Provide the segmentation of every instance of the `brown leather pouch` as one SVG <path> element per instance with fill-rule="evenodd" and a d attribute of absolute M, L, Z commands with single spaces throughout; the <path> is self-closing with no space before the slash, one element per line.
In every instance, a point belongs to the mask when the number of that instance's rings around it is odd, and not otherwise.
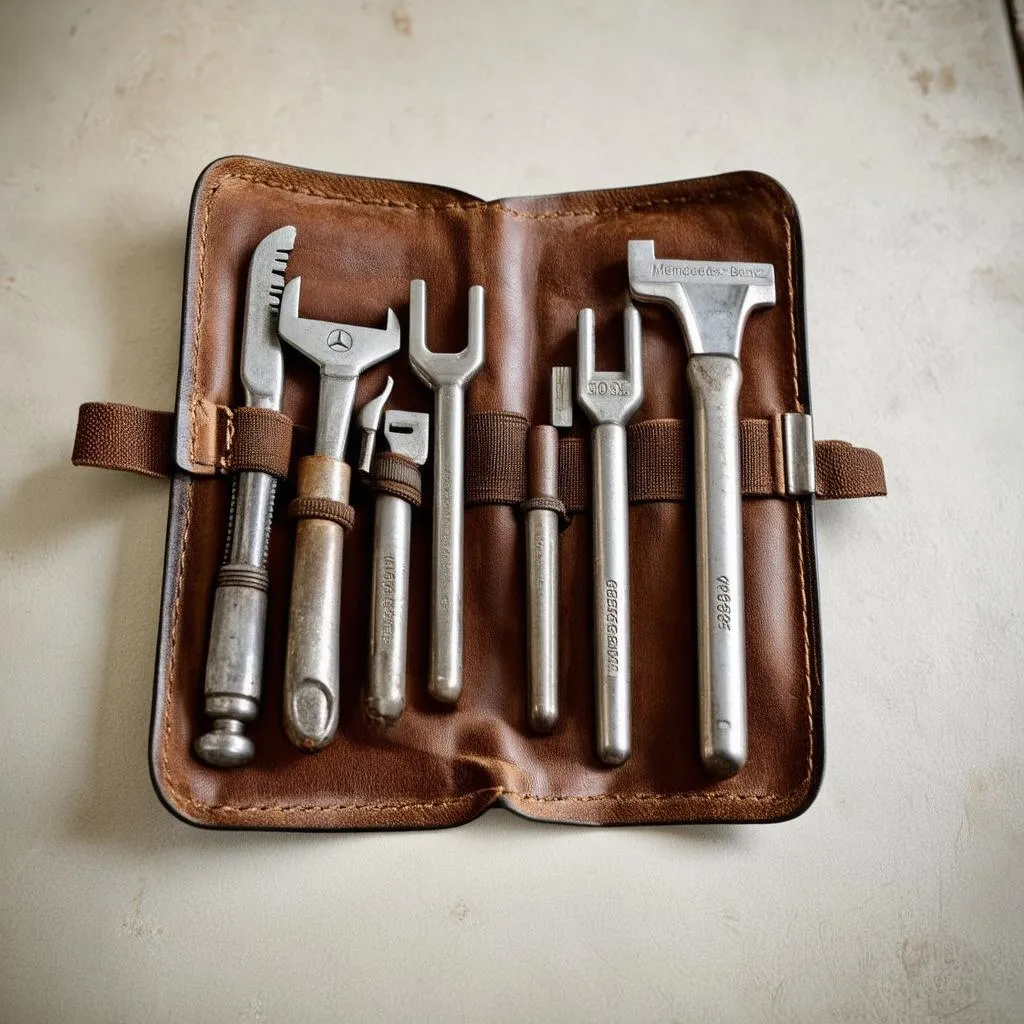
<path fill-rule="evenodd" d="M 286 829 L 395 829 L 454 825 L 498 804 L 535 819 L 592 824 L 776 821 L 808 807 L 820 782 L 823 760 L 821 664 L 814 528 L 814 498 L 884 494 L 882 465 L 875 453 L 840 442 L 817 442 L 817 484 L 800 493 L 789 472 L 785 414 L 809 414 L 800 233 L 795 205 L 775 180 L 750 172 L 637 188 L 487 202 L 433 186 L 338 176 L 232 156 L 210 165 L 196 184 L 189 228 L 177 412 L 172 416 L 125 407 L 83 405 L 74 461 L 171 475 L 169 525 L 151 737 L 151 770 L 158 794 L 175 815 L 204 826 Z M 428 338 L 432 349 L 462 349 L 466 335 L 468 288 L 486 287 L 486 366 L 468 388 L 464 692 L 455 709 L 434 703 L 426 693 L 430 608 L 430 466 L 424 474 L 425 500 L 413 519 L 406 713 L 393 728 L 369 720 L 360 694 L 366 674 L 373 494 L 353 486 L 356 526 L 346 535 L 343 584 L 341 723 L 336 741 L 321 754 L 302 754 L 284 736 L 280 710 L 294 524 L 283 513 L 289 494 L 279 494 L 270 547 L 270 589 L 261 716 L 249 729 L 257 754 L 245 768 L 213 769 L 192 755 L 192 742 L 209 726 L 203 715 L 203 682 L 213 594 L 227 527 L 231 471 L 258 459 L 271 442 L 242 415 L 238 363 L 248 260 L 261 237 L 287 223 L 298 228 L 287 276 L 302 275 L 302 315 L 378 327 L 390 305 L 402 320 L 403 350 L 361 378 L 357 406 L 377 393 L 388 373 L 396 380 L 390 407 L 433 413 L 432 395 L 411 373 L 406 347 L 410 278 L 429 283 Z M 560 497 L 570 513 L 560 541 L 560 723 L 551 736 L 532 736 L 526 724 L 525 554 L 522 503 L 528 497 L 528 427 L 548 422 L 549 369 L 576 363 L 576 315 L 586 305 L 597 312 L 598 368 L 618 366 L 622 353 L 621 312 L 628 295 L 625 246 L 630 238 L 654 239 L 658 253 L 677 258 L 769 262 L 776 268 L 777 303 L 749 318 L 742 344 L 743 506 L 750 747 L 747 767 L 726 782 L 708 776 L 697 753 L 694 526 L 688 483 L 692 446 L 683 337 L 666 312 L 642 307 L 645 400 L 630 432 L 630 510 L 633 664 L 633 757 L 621 768 L 604 767 L 595 756 L 586 424 L 581 415 L 561 447 Z M 293 421 L 295 451 L 308 450 L 317 412 L 317 371 L 285 345 L 284 436 Z"/>

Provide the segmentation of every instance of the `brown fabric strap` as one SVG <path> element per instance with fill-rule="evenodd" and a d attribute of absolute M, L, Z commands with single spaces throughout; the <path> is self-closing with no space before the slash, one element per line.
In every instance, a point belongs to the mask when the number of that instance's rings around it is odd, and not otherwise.
<path fill-rule="evenodd" d="M 465 439 L 466 504 L 470 506 L 481 504 L 519 504 L 526 498 L 527 480 L 526 449 L 528 422 L 524 416 L 503 412 L 483 412 L 467 416 Z"/>
<path fill-rule="evenodd" d="M 174 414 L 114 403 L 84 403 L 80 408 L 72 459 L 74 465 L 102 467 L 160 477 L 176 471 L 173 455 Z M 466 417 L 466 503 L 519 505 L 527 499 L 527 419 L 519 414 L 486 411 Z M 683 501 L 687 490 L 688 442 L 679 420 L 651 420 L 633 424 L 627 433 L 630 467 L 630 497 L 632 502 Z M 292 438 L 297 429 L 281 412 L 249 408 L 225 409 L 223 438 L 218 463 L 223 471 L 254 470 L 287 476 Z M 815 442 L 817 496 L 825 500 L 883 496 L 886 492 L 884 465 L 876 452 L 841 441 L 823 440 Z M 784 496 L 784 479 L 779 418 L 747 420 L 741 422 L 741 453 L 743 492 L 746 496 Z M 570 515 L 588 507 L 589 475 L 584 440 L 567 436 L 559 442 L 558 471 L 559 498 Z"/>
<path fill-rule="evenodd" d="M 522 505 L 528 498 L 526 453 L 528 426 L 526 418 L 504 413 L 480 413 L 467 416 L 467 504 L 493 504 Z M 680 420 L 662 419 L 633 423 L 627 430 L 630 502 L 684 501 L 688 491 L 689 441 L 684 424 Z M 822 500 L 882 496 L 886 493 L 883 462 L 875 452 L 838 441 L 816 441 L 817 494 Z M 786 497 L 780 417 L 742 420 L 740 444 L 743 494 L 748 497 Z M 559 495 L 569 516 L 588 508 L 590 479 L 586 445 L 581 437 L 560 438 L 558 462 Z"/>
<path fill-rule="evenodd" d="M 420 467 L 408 457 L 392 452 L 383 452 L 374 457 L 372 472 L 375 487 L 379 493 L 392 495 L 416 507 L 422 504 L 422 477 Z"/>
<path fill-rule="evenodd" d="M 172 453 L 174 432 L 174 417 L 172 413 L 155 411 L 124 404 L 91 402 L 80 406 L 72 457 L 73 464 L 133 472 L 152 477 L 170 476 L 174 465 Z"/>
<path fill-rule="evenodd" d="M 301 519 L 310 518 L 327 520 L 336 523 L 346 530 L 350 530 L 353 526 L 355 521 L 355 512 L 350 504 L 323 497 L 294 498 L 287 507 L 287 517 L 291 519 Z"/>
<path fill-rule="evenodd" d="M 294 425 L 290 418 L 275 410 L 250 407 L 234 409 L 229 418 L 225 452 L 223 458 L 226 469 L 231 472 L 250 471 L 264 472 L 280 478 L 287 477 L 290 463 Z"/>
<path fill-rule="evenodd" d="M 819 498 L 834 499 L 883 496 L 887 493 L 883 462 L 877 453 L 869 449 L 856 447 L 847 442 L 835 440 L 822 440 L 815 443 L 816 492 Z"/>

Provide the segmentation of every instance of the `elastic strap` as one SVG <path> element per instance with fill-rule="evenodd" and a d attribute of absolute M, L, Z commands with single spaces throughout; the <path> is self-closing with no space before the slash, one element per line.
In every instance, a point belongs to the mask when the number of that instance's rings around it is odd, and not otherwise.
<path fill-rule="evenodd" d="M 331 499 L 320 497 L 294 498 L 287 507 L 287 517 L 291 519 L 322 519 L 336 523 L 345 530 L 350 530 L 355 524 L 355 512 L 351 505 Z"/>
<path fill-rule="evenodd" d="M 422 501 L 422 478 L 420 467 L 408 457 L 392 452 L 383 452 L 374 457 L 372 472 L 375 487 L 379 493 L 392 495 L 418 508 Z"/>

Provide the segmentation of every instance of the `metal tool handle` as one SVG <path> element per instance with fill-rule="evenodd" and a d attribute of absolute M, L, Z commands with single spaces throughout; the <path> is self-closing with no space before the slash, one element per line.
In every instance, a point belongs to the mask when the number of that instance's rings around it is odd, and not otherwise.
<path fill-rule="evenodd" d="M 409 503 L 393 495 L 379 494 L 376 501 L 373 556 L 370 638 L 369 676 L 365 701 L 368 715 L 392 724 L 402 715 L 405 707 L 405 687 L 410 549 L 412 508 Z"/>
<path fill-rule="evenodd" d="M 448 703 L 457 702 L 462 690 L 463 628 L 463 530 L 464 508 L 464 395 L 461 386 L 443 384 L 437 388 L 435 402 L 434 488 L 431 627 L 431 671 L 429 691 L 435 699 Z"/>
<path fill-rule="evenodd" d="M 619 424 L 599 424 L 592 431 L 593 485 L 593 530 L 594 534 L 593 583 L 595 634 L 595 676 L 597 720 L 597 752 L 602 761 L 609 764 L 621 764 L 629 758 L 631 751 L 631 656 L 630 633 L 627 446 L 625 429 Z"/>
<path fill-rule="evenodd" d="M 700 737 L 702 758 L 708 770 L 722 777 L 733 775 L 743 767 L 747 756 L 747 727 L 744 602 L 738 400 L 742 376 L 739 360 L 719 355 L 699 355 L 690 358 L 686 371 L 694 407 L 697 605 Z"/>
<path fill-rule="evenodd" d="M 552 731 L 558 719 L 558 691 L 557 684 L 558 662 L 558 513 L 548 509 L 534 508 L 526 513 L 526 535 L 528 582 L 528 645 L 529 659 L 528 710 L 530 727 L 537 732 L 546 733 Z"/>
<path fill-rule="evenodd" d="M 302 518 L 297 522 L 284 684 L 284 723 L 289 739 L 300 748 L 314 752 L 328 745 L 336 733 L 339 715 L 340 669 L 340 623 L 343 543 L 344 529 L 336 522 L 319 518 Z M 299 498 L 323 498 L 347 503 L 349 497 L 350 473 L 348 465 L 329 456 L 305 456 L 299 463 L 297 493 Z"/>
<path fill-rule="evenodd" d="M 204 688 L 204 712 L 214 720 L 212 729 L 196 740 L 196 753 L 204 760 L 221 768 L 246 764 L 254 754 L 253 741 L 244 735 L 244 725 L 258 716 L 261 692 L 268 582 L 265 568 L 276 482 L 268 473 L 242 472 L 233 480 L 230 524 L 224 564 L 215 591 Z"/>

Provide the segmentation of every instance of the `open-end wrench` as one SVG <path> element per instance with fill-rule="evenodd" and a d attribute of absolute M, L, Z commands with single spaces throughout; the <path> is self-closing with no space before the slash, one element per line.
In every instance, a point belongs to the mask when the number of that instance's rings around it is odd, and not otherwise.
<path fill-rule="evenodd" d="M 343 529 L 339 522 L 324 517 L 301 518 L 297 525 L 284 683 L 284 719 L 286 731 L 293 744 L 305 750 L 320 750 L 332 741 L 338 725 L 340 674 L 340 623 Z M 396 314 L 389 308 L 386 330 L 337 324 L 298 317 L 301 277 L 289 281 L 282 296 L 279 329 L 280 337 L 321 367 L 319 406 L 314 454 L 299 461 L 297 499 L 324 499 L 332 503 L 348 503 L 351 470 L 342 460 L 360 373 L 398 351 L 401 332 Z"/>
<path fill-rule="evenodd" d="M 244 735 L 244 724 L 257 718 L 260 703 L 268 581 L 266 562 L 276 483 L 270 473 L 241 471 L 234 479 L 226 550 L 215 593 L 205 680 L 205 713 L 214 719 L 212 730 L 197 738 L 194 751 L 205 761 L 220 768 L 248 763 L 254 752 L 253 741 Z M 296 228 L 287 225 L 271 233 L 258 244 L 250 263 L 244 316 L 240 374 L 247 406 L 280 410 L 283 387 L 283 360 L 276 325 L 286 263 L 295 242 Z"/>
<path fill-rule="evenodd" d="M 654 241 L 631 241 L 627 244 L 630 287 L 634 299 L 655 301 L 672 309 L 684 333 L 689 355 L 687 375 L 694 411 L 699 710 L 701 756 L 708 771 L 724 778 L 741 770 L 747 759 L 747 710 L 738 397 L 742 379 L 739 357 L 744 326 L 750 311 L 776 303 L 774 268 L 769 264 L 656 259 Z"/>
<path fill-rule="evenodd" d="M 640 316 L 635 307 L 629 303 L 624 311 L 625 372 L 595 372 L 595 326 L 593 309 L 583 309 L 578 316 L 578 353 L 577 400 L 592 422 L 593 601 L 595 640 L 594 652 L 597 752 L 602 761 L 613 766 L 624 763 L 631 754 L 631 670 L 627 444 L 625 427 L 643 402 Z"/>
<path fill-rule="evenodd" d="M 558 673 L 559 514 L 553 507 L 530 507 L 525 515 L 527 563 L 527 623 L 529 668 L 527 709 L 530 727 L 536 733 L 551 733 L 555 727 L 559 716 Z M 551 425 L 534 425 L 531 431 L 529 469 L 530 481 L 528 495 L 555 496 L 558 492 L 558 429 L 571 429 L 573 413 L 572 372 L 570 367 L 559 366 L 552 369 L 551 384 Z"/>
<path fill-rule="evenodd" d="M 458 353 L 435 353 L 426 348 L 426 283 L 415 279 L 410 285 L 410 314 L 409 353 L 411 366 L 422 381 L 435 390 L 434 499 L 433 516 L 431 628 L 431 659 L 429 691 L 437 701 L 455 703 L 462 692 L 463 632 L 464 425 L 464 388 L 484 364 L 484 287 L 477 285 L 470 287 L 468 345 Z"/>
<path fill-rule="evenodd" d="M 400 718 L 405 708 L 406 691 L 405 687 L 412 504 L 405 497 L 381 490 L 376 497 L 374 536 L 371 603 L 369 667 L 365 706 L 370 718 L 392 724 Z M 408 463 L 409 468 L 422 466 L 427 459 L 429 443 L 429 418 L 428 414 L 389 410 L 385 413 L 382 437 L 384 449 Z M 381 435 L 378 419 L 374 425 L 360 413 L 360 421 L 371 462 L 376 438 Z M 361 469 L 366 460 L 361 457 Z"/>

